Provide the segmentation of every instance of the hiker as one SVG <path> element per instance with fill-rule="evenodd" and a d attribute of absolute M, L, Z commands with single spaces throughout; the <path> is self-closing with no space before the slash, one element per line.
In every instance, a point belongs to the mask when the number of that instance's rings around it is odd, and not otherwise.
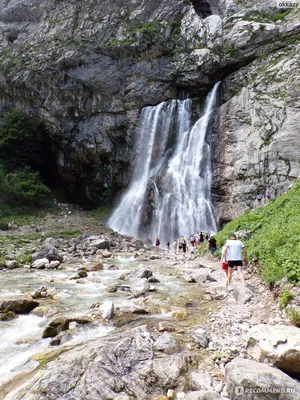
<path fill-rule="evenodd" d="M 191 259 L 194 259 L 195 250 L 195 246 L 191 244 L 190 249 L 191 255 Z"/>
<path fill-rule="evenodd" d="M 247 253 L 244 245 L 241 241 L 237 239 L 236 234 L 232 233 L 229 240 L 226 241 L 222 255 L 222 259 L 227 260 L 228 264 L 228 286 L 230 286 L 233 270 L 236 266 L 242 282 L 245 286 L 245 281 L 242 269 L 243 263 L 243 257 L 244 255 L 244 263 L 247 264 Z M 242 255 L 243 252 L 243 256 Z"/>
<path fill-rule="evenodd" d="M 224 273 L 226 281 L 226 288 L 228 285 L 228 263 L 226 257 L 226 255 L 224 259 L 223 255 L 225 251 L 225 244 L 222 248 L 222 250 L 221 255 L 222 253 L 221 260 L 221 266 L 222 270 Z"/>
<path fill-rule="evenodd" d="M 256 199 L 257 197 L 257 202 L 258 206 L 261 206 L 261 202 L 263 197 L 260 193 L 257 193 Z"/>
<path fill-rule="evenodd" d="M 186 240 L 183 238 L 181 239 L 183 239 L 182 242 L 182 247 L 184 258 L 186 254 L 187 244 Z"/>
<path fill-rule="evenodd" d="M 172 245 L 174 250 L 174 254 L 176 254 L 177 250 L 177 240 L 175 240 Z"/>
<path fill-rule="evenodd" d="M 195 246 L 195 236 L 192 234 L 190 238 L 190 242 L 191 246 Z"/>
<path fill-rule="evenodd" d="M 200 246 L 204 241 L 204 234 L 202 231 L 200 234 L 200 239 L 199 237 Z"/>
<path fill-rule="evenodd" d="M 167 249 L 169 253 L 170 250 L 170 242 L 168 240 L 167 245 Z"/>
<path fill-rule="evenodd" d="M 199 231 L 197 231 L 196 236 L 196 248 L 200 247 L 199 246 L 200 240 L 200 235 Z"/>
<path fill-rule="evenodd" d="M 156 253 L 160 252 L 159 251 L 160 241 L 159 237 L 156 237 L 155 244 Z"/>
<path fill-rule="evenodd" d="M 210 252 L 210 261 L 213 262 L 214 260 L 214 254 L 217 248 L 217 242 L 216 240 L 212 235 L 208 241 L 208 248 Z"/>

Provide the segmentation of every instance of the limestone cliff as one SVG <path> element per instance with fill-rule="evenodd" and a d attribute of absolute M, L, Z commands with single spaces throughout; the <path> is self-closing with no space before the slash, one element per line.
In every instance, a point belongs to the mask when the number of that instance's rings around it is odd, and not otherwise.
<path fill-rule="evenodd" d="M 42 123 L 54 164 L 52 174 L 65 184 L 66 192 L 77 201 L 94 204 L 100 199 L 108 198 L 129 183 L 131 162 L 134 156 L 132 149 L 134 130 L 142 107 L 182 95 L 197 97 L 207 92 L 217 80 L 223 80 L 220 111 L 212 132 L 214 180 L 213 194 L 220 222 L 229 219 L 252 204 L 257 190 L 264 190 L 267 184 L 274 191 L 284 190 L 299 173 L 299 147 L 297 140 L 299 121 L 297 114 L 299 87 L 299 40 L 300 34 L 299 9 L 282 10 L 276 7 L 277 1 L 268 2 L 245 0 L 142 0 L 138 1 L 52 0 L 3 0 L 0 9 L 0 114 L 13 106 L 21 107 Z"/>

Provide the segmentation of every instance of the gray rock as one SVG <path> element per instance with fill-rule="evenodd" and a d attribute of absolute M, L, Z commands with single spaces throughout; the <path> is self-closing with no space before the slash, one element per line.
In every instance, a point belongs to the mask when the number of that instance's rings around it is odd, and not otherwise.
<path fill-rule="evenodd" d="M 249 331 L 249 335 L 246 347 L 247 352 L 254 360 L 261 362 L 268 362 L 285 372 L 289 374 L 300 374 L 300 329 L 292 326 L 278 325 L 273 325 L 261 324 L 252 327 Z"/>
<path fill-rule="evenodd" d="M 47 258 L 40 258 L 42 259 L 38 259 L 33 262 L 32 261 L 31 268 L 38 269 L 43 269 L 49 267 L 49 262 Z"/>
<path fill-rule="evenodd" d="M 145 278 L 132 278 L 129 280 L 130 284 L 130 290 L 132 293 L 134 297 L 138 297 L 142 295 L 147 291 L 150 289 L 150 285 L 147 279 Z"/>
<path fill-rule="evenodd" d="M 89 246 L 96 249 L 101 249 L 106 250 L 104 249 L 109 249 L 110 247 L 109 241 L 106 239 L 94 237 L 90 237 L 89 240 Z"/>
<path fill-rule="evenodd" d="M 249 302 L 253 297 L 254 295 L 252 291 L 248 288 L 245 286 L 241 286 L 243 285 L 236 287 L 233 288 L 233 294 L 234 298 L 236 301 L 237 302 L 245 304 Z"/>
<path fill-rule="evenodd" d="M 59 254 L 59 250 L 54 246 L 51 244 L 44 244 L 40 250 L 32 254 L 32 263 L 33 263 L 38 260 L 47 258 L 48 262 L 54 261 L 57 261 L 62 262 L 63 258 L 61 254 Z"/>
<path fill-rule="evenodd" d="M 300 383 L 299 383 L 281 371 L 268 365 L 245 359 L 237 358 L 227 364 L 225 368 L 225 377 L 228 392 L 231 400 L 240 400 L 242 396 L 242 400 L 263 400 L 267 399 L 274 400 L 278 400 L 280 392 L 284 391 L 284 399 L 289 400 L 300 400 Z M 271 389 L 275 391 L 277 389 L 279 393 L 265 393 L 263 392 Z M 255 389 L 256 393 L 251 393 L 248 389 Z M 261 393 L 257 392 L 261 389 Z"/>
<path fill-rule="evenodd" d="M 216 392 L 205 391 L 201 390 L 202 391 L 196 391 L 188 393 L 185 397 L 184 400 L 220 400 L 223 398 Z"/>
<path fill-rule="evenodd" d="M 35 308 L 39 306 L 39 302 L 31 300 L 23 299 L 20 299 L 16 300 L 5 300 L 0 302 L 0 311 L 6 313 L 10 311 L 11 311 L 17 314 L 27 314 Z"/>
<path fill-rule="evenodd" d="M 22 398 L 23 400 L 36 399 L 42 391 L 44 397 L 85 400 L 104 400 L 110 398 L 114 399 L 130 392 L 130 396 L 140 400 L 148 400 L 159 396 L 161 392 L 183 383 L 183 373 L 187 365 L 185 358 L 180 355 L 155 358 L 152 347 L 153 343 L 151 336 L 145 327 L 138 327 L 122 333 L 113 333 L 104 338 L 93 340 L 92 342 L 79 345 L 60 354 L 58 358 L 50 362 L 41 370 L 26 381 L 26 388 L 19 387 L 13 394 L 17 398 Z"/>
<path fill-rule="evenodd" d="M 110 301 L 105 301 L 99 308 L 103 319 L 107 320 L 111 320 L 113 318 L 114 314 L 114 303 Z"/>
<path fill-rule="evenodd" d="M 177 343 L 175 339 L 169 334 L 165 332 L 163 335 L 159 335 L 156 339 L 153 345 L 153 349 L 159 351 L 163 351 L 167 353 L 175 352 L 176 349 L 178 349 Z"/>
<path fill-rule="evenodd" d="M 153 276 L 153 274 L 151 270 L 148 266 L 146 266 L 143 264 L 139 264 L 139 265 L 133 268 L 131 268 L 128 278 L 149 278 Z"/>
<path fill-rule="evenodd" d="M 205 330 L 201 328 L 198 328 L 192 335 L 193 338 L 197 346 L 201 348 L 207 348 L 209 344 L 209 336 Z"/>
<path fill-rule="evenodd" d="M 13 269 L 18 267 L 18 264 L 16 260 L 6 260 L 5 263 L 5 267 L 9 269 Z"/>

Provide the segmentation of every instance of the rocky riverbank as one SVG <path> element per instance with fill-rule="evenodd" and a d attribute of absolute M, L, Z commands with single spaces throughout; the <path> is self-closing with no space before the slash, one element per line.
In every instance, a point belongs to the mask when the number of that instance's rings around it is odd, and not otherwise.
<path fill-rule="evenodd" d="M 157 255 L 152 247 L 134 239 L 116 234 L 100 223 L 89 219 L 84 215 L 65 218 L 65 229 L 89 226 L 90 237 L 46 239 L 22 239 L 22 246 L 14 244 L 6 254 L 16 256 L 19 251 L 31 250 L 34 255 L 30 263 L 13 269 L 6 267 L 0 271 L 3 284 L 0 288 L 0 308 L 4 317 L 9 315 L 10 321 L 1 321 L 5 332 L 13 334 L 23 319 L 37 319 L 39 327 L 35 335 L 23 333 L 11 344 L 7 343 L 7 350 L 12 358 L 17 350 L 29 353 L 0 387 L 0 399 L 83 399 L 150 400 L 183 399 L 187 400 L 228 398 L 233 399 L 300 399 L 300 385 L 296 380 L 300 374 L 300 330 L 290 324 L 285 312 L 280 309 L 273 292 L 268 290 L 252 268 L 246 271 L 247 289 L 241 287 L 238 277 L 234 275 L 232 291 L 226 290 L 223 275 L 218 263 L 211 263 L 203 258 L 190 259 L 161 250 Z M 40 223 L 50 231 L 59 225 L 56 217 L 49 216 Z M 34 263 L 44 258 L 48 261 L 42 266 L 34 268 Z M 295 296 L 292 302 L 299 303 L 299 293 L 293 288 Z M 32 227 L 21 227 L 19 233 L 26 234 Z M 32 312 L 26 308 L 31 301 Z M 60 262 L 55 267 L 50 263 L 54 261 Z M 8 235 L 19 236 L 15 232 Z"/>

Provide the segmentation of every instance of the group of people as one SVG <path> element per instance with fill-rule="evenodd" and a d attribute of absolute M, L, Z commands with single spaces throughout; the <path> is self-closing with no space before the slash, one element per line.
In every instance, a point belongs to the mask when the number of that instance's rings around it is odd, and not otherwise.
<path fill-rule="evenodd" d="M 246 249 L 242 241 L 238 240 L 236 235 L 232 233 L 229 240 L 228 239 L 222 249 L 221 256 L 221 267 L 224 273 L 226 281 L 226 286 L 229 287 L 232 279 L 233 270 L 237 270 L 243 284 L 245 284 L 244 273 L 243 275 L 242 266 L 248 264 Z M 217 242 L 215 238 L 209 234 L 206 234 L 197 232 L 196 234 L 190 236 L 189 242 L 182 236 L 172 243 L 174 254 L 178 254 L 182 253 L 185 257 L 188 247 L 192 258 L 195 253 L 196 248 L 205 241 L 207 241 L 209 252 L 210 250 L 210 260 L 214 262 L 214 254 L 217 248 Z M 155 243 L 156 251 L 159 252 L 160 241 L 159 237 L 156 237 Z M 168 252 L 170 250 L 171 244 L 168 240 L 167 245 Z"/>
<path fill-rule="evenodd" d="M 270 189 L 267 189 L 265 195 L 265 196 L 259 192 L 258 191 L 256 198 L 258 207 L 262 205 L 262 201 L 265 197 L 265 203 L 268 204 L 270 203 L 271 197 L 271 193 Z"/>
<path fill-rule="evenodd" d="M 167 249 L 169 252 L 172 246 L 174 254 L 178 254 L 182 253 L 185 256 L 188 250 L 190 251 L 192 258 L 194 255 L 196 250 L 202 243 L 207 242 L 212 256 L 213 261 L 213 255 L 216 249 L 216 241 L 213 236 L 209 233 L 199 232 L 199 231 L 195 234 L 191 234 L 188 240 L 181 236 L 180 238 L 176 239 L 172 243 L 172 245 L 170 241 L 167 242 Z M 160 244 L 160 240 L 158 235 L 155 240 L 155 246 L 156 252 L 159 252 Z"/>

